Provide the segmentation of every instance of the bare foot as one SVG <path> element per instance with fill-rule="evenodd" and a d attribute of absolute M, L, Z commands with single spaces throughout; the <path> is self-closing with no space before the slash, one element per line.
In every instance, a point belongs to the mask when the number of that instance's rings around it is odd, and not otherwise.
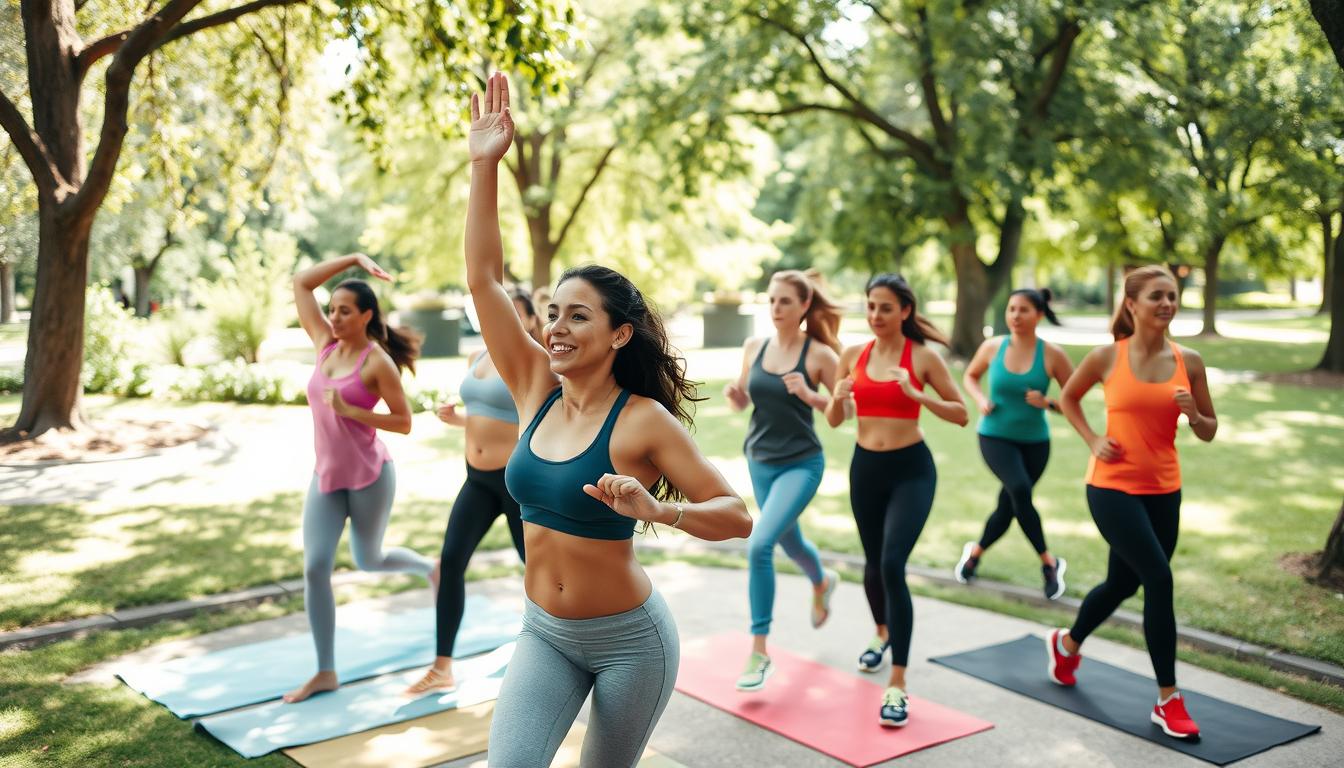
<path fill-rule="evenodd" d="M 441 691 L 449 691 L 456 688 L 456 683 L 451 669 L 443 670 L 431 666 L 419 680 L 407 688 L 403 693 L 409 696 L 419 696 L 430 692 Z"/>
<path fill-rule="evenodd" d="M 427 577 L 432 592 L 437 595 L 441 577 L 441 558 L 434 559 L 434 565 L 430 573 Z"/>
<path fill-rule="evenodd" d="M 300 687 L 284 695 L 283 700 L 287 703 L 298 703 L 317 693 L 333 691 L 339 687 L 339 682 L 335 671 L 320 671 Z"/>

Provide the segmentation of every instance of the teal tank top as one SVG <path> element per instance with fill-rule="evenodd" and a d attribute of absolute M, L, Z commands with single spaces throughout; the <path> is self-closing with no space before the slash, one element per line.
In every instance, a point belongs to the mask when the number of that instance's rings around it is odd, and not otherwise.
<path fill-rule="evenodd" d="M 1025 397 L 1028 390 L 1036 390 L 1046 394 L 1051 383 L 1044 362 L 1045 342 L 1038 338 L 1032 367 L 1025 373 L 1015 373 L 1008 371 L 1004 364 L 1004 358 L 1012 337 L 1005 337 L 988 369 L 989 377 L 988 396 L 994 407 L 991 413 L 981 418 L 978 425 L 978 433 L 986 436 L 1025 443 L 1049 441 L 1049 430 L 1045 411 L 1027 403 Z"/>
<path fill-rule="evenodd" d="M 769 343 L 767 338 L 749 370 L 747 382 L 747 392 L 753 404 L 744 450 L 750 460 L 761 463 L 786 464 L 801 461 L 821 451 L 822 445 L 815 431 L 811 406 L 788 392 L 781 375 L 764 371 L 762 360 Z M 807 337 L 797 363 L 790 372 L 801 373 L 809 387 L 814 387 L 805 365 L 811 339 Z"/>
<path fill-rule="evenodd" d="M 615 423 L 630 394 L 628 390 L 621 390 L 595 439 L 581 454 L 564 461 L 550 461 L 536 456 L 529 447 L 535 429 L 555 402 L 561 398 L 562 389 L 558 386 L 544 403 L 520 437 L 506 466 L 505 481 L 509 493 L 520 506 L 522 520 L 580 537 L 609 540 L 623 540 L 633 537 L 635 520 L 618 514 L 583 490 L 584 484 L 595 484 L 604 473 L 616 474 L 610 455 L 610 438 Z"/>
<path fill-rule="evenodd" d="M 478 378 L 474 373 L 485 355 L 483 354 L 473 362 L 459 388 L 459 395 L 463 402 L 468 416 L 482 416 L 514 424 L 518 423 L 518 415 L 511 394 L 502 378 L 497 373 L 484 379 Z"/>

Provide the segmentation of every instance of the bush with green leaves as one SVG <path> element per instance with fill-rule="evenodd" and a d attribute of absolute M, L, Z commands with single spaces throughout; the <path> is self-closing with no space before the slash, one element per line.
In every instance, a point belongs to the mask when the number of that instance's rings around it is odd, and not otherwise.
<path fill-rule="evenodd" d="M 211 318 L 213 335 L 221 357 L 226 360 L 240 359 L 247 363 L 256 363 L 261 345 L 271 330 L 281 325 L 286 315 L 292 311 L 290 302 L 291 278 L 297 251 L 293 238 L 283 233 L 267 231 L 258 235 L 243 229 L 228 261 L 218 265 L 219 275 L 214 281 L 199 281 L 196 290 Z"/>
<path fill-rule="evenodd" d="M 132 388 L 137 377 L 136 364 L 132 361 L 130 340 L 140 324 L 127 310 L 123 309 L 107 286 L 100 284 L 88 287 L 86 294 L 84 357 L 81 373 L 81 382 L 85 391 L 94 393 L 103 392 L 124 392 Z"/>

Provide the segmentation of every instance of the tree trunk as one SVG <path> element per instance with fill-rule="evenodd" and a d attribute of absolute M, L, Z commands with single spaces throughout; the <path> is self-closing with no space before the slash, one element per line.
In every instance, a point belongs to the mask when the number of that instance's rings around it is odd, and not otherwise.
<path fill-rule="evenodd" d="M 1334 264 L 1329 283 L 1323 286 L 1323 291 L 1328 294 L 1331 307 L 1330 316 L 1330 331 L 1324 354 L 1316 369 L 1338 373 L 1344 373 L 1344 271 L 1339 268 L 1344 261 L 1344 231 L 1335 239 L 1332 260 Z"/>
<path fill-rule="evenodd" d="M 1321 217 L 1323 238 L 1323 260 L 1322 299 L 1317 314 L 1322 315 L 1330 314 L 1332 306 L 1331 287 L 1336 260 L 1334 256 L 1334 244 L 1337 237 L 1334 232 L 1334 211 L 1329 214 Z M 1339 237 L 1344 237 L 1344 226 L 1342 226 Z"/>
<path fill-rule="evenodd" d="M 1327 580 L 1335 570 L 1344 573 L 1344 504 L 1342 504 L 1340 512 L 1335 521 L 1329 534 L 1319 562 L 1319 570 L 1316 577 L 1320 580 Z"/>
<path fill-rule="evenodd" d="M 1204 273 L 1205 281 L 1203 293 L 1204 302 L 1203 313 L 1203 325 L 1200 335 L 1205 336 L 1217 336 L 1216 323 L 1216 311 L 1218 291 L 1218 272 L 1220 253 L 1226 239 L 1226 235 L 1216 235 L 1206 248 L 1204 258 Z"/>
<path fill-rule="evenodd" d="M 955 355 L 970 358 L 983 341 L 986 311 L 990 304 L 993 292 L 989 271 L 976 253 L 976 234 L 963 201 L 958 207 L 957 212 L 945 218 L 949 233 L 949 241 L 956 277 L 956 295 L 954 323 L 951 335 L 951 350 Z"/>
<path fill-rule="evenodd" d="M 550 289 L 552 278 L 551 269 L 556 252 L 556 248 L 550 237 L 550 207 L 548 204 L 536 215 L 527 215 L 530 244 L 532 251 L 532 271 L 531 280 L 533 289 L 545 287 Z M 538 312 L 545 311 L 540 306 Z"/>
<path fill-rule="evenodd" d="M 140 317 L 148 317 L 150 313 L 150 303 L 149 286 L 154 268 L 152 264 L 144 266 L 137 266 L 133 268 L 134 276 L 135 316 Z"/>
<path fill-rule="evenodd" d="M 1106 281 L 1105 300 L 1106 312 L 1109 317 L 1113 317 L 1116 310 L 1116 265 L 1112 262 L 1108 262 L 1106 269 Z"/>
<path fill-rule="evenodd" d="M 20 413 L 9 438 L 20 439 L 54 429 L 74 429 L 83 424 L 79 409 L 81 386 L 80 375 L 83 355 L 85 300 L 88 272 L 89 235 L 93 216 L 59 218 L 52 205 L 40 204 L 38 265 L 24 369 L 24 388 Z"/>
<path fill-rule="evenodd" d="M 0 324 L 7 324 L 13 322 L 15 306 L 15 268 L 8 262 L 0 262 Z"/>

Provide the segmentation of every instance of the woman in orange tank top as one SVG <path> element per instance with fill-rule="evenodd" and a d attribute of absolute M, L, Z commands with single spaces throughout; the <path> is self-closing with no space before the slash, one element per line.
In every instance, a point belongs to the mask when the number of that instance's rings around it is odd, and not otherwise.
<path fill-rule="evenodd" d="M 1185 415 L 1194 433 L 1205 442 L 1212 440 L 1218 428 L 1201 356 L 1168 340 L 1167 331 L 1178 306 L 1176 281 L 1164 267 L 1150 265 L 1131 272 L 1125 279 L 1125 295 L 1111 327 L 1116 343 L 1091 350 L 1068 381 L 1060 395 L 1063 412 L 1093 451 L 1086 476 L 1088 505 L 1100 532 L 1110 546 L 1106 580 L 1086 595 L 1072 629 L 1055 629 L 1047 638 L 1048 673 L 1052 681 L 1063 686 L 1075 685 L 1080 645 L 1123 601 L 1144 587 L 1144 633 L 1160 694 L 1149 718 L 1173 738 L 1195 738 L 1200 731 L 1185 707 L 1175 681 L 1176 625 L 1173 606 L 1173 580 L 1169 563 L 1177 542 L 1181 488 L 1179 462 L 1175 445 L 1179 416 Z M 1099 381 L 1103 384 L 1107 415 L 1105 435 L 1095 434 L 1082 411 L 1080 398 Z"/>

